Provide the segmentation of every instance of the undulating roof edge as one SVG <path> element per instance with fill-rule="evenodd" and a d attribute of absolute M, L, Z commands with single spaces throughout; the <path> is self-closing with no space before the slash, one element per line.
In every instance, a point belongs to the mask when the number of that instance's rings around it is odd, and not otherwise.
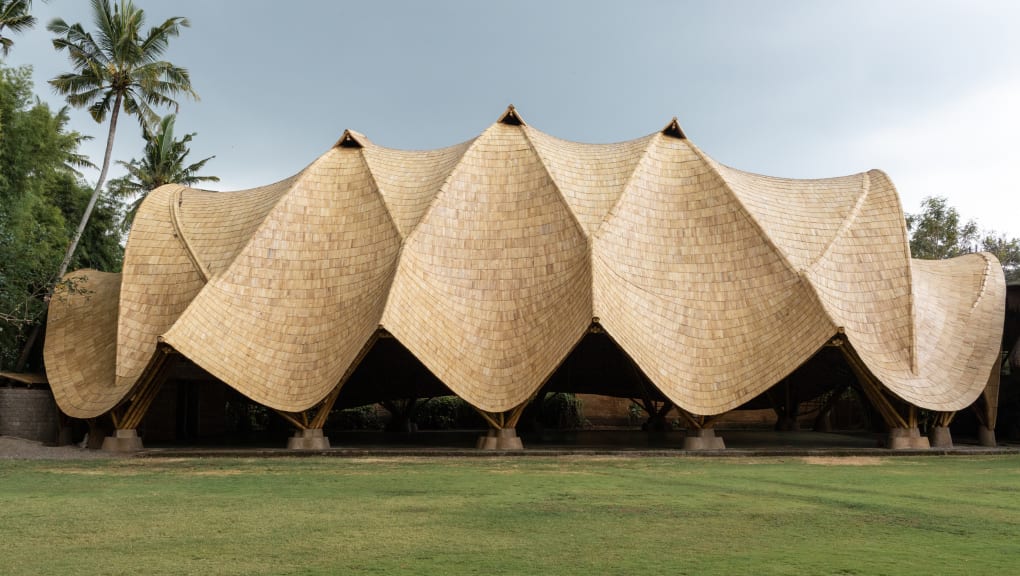
<path fill-rule="evenodd" d="M 877 171 L 828 179 L 795 180 L 751 174 L 719 164 L 691 143 L 675 119 L 651 135 L 613 144 L 583 144 L 554 138 L 535 129 L 511 105 L 496 123 L 472 140 L 437 150 L 405 151 L 381 147 L 352 130 L 300 173 L 269 186 L 218 194 L 169 184 L 150 193 L 138 213 L 125 252 L 124 273 L 115 280 L 95 275 L 96 303 L 52 304 L 48 329 L 54 343 L 46 364 L 58 403 L 69 415 L 85 414 L 81 398 L 96 398 L 90 411 L 121 402 L 151 361 L 160 338 L 207 371 L 258 402 L 288 412 L 313 407 L 338 386 L 380 328 L 388 330 L 450 388 L 483 411 L 504 412 L 530 399 L 582 338 L 595 319 L 668 399 L 690 412 L 709 416 L 737 407 L 786 377 L 842 329 L 866 366 L 894 395 L 919 407 L 948 412 L 966 407 L 980 394 L 996 357 L 1006 284 L 995 279 L 995 262 L 979 256 L 919 265 L 910 260 L 899 197 L 887 176 Z M 70 344 L 83 339 L 103 345 L 102 353 L 72 354 Z"/>

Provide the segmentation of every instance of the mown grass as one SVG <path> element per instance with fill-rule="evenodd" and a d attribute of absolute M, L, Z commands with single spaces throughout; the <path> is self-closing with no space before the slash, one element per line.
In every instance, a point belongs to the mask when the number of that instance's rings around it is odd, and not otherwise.
<path fill-rule="evenodd" d="M 478 459 L 232 459 L 45 461 L 0 461 L 0 574 L 891 574 L 1008 574 L 1020 571 L 1020 457 L 1004 456 L 846 459 L 536 458 Z"/>

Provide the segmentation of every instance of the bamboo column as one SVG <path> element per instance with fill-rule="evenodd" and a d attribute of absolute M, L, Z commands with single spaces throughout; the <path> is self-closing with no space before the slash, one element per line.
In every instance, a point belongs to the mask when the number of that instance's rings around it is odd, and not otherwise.
<path fill-rule="evenodd" d="M 168 373 L 168 360 L 172 352 L 168 347 L 160 345 L 157 349 L 152 359 L 140 377 L 126 404 L 113 409 L 109 412 L 115 428 L 114 434 L 103 439 L 102 450 L 118 452 L 133 452 L 143 448 L 143 443 L 137 432 L 138 427 L 160 391 Z"/>
<path fill-rule="evenodd" d="M 836 337 L 831 343 L 838 348 L 852 370 L 869 400 L 882 417 L 889 430 L 887 447 L 891 449 L 930 449 L 929 439 L 920 435 L 917 420 L 917 407 L 907 404 L 901 409 L 904 403 L 889 397 L 879 381 L 873 376 L 853 349 L 844 339 Z M 905 415 L 900 412 L 905 411 Z"/>
<path fill-rule="evenodd" d="M 523 444 L 516 431 L 516 426 L 525 409 L 534 397 L 534 395 L 526 401 L 508 411 L 500 412 L 491 412 L 475 409 L 486 421 L 491 426 L 487 434 L 478 438 L 476 448 L 487 450 L 523 450 Z"/>
<path fill-rule="evenodd" d="M 695 415 L 677 406 L 678 412 L 688 425 L 683 444 L 683 449 L 695 451 L 706 450 L 718 450 L 725 449 L 725 444 L 723 438 L 716 436 L 713 426 L 718 416 Z"/>

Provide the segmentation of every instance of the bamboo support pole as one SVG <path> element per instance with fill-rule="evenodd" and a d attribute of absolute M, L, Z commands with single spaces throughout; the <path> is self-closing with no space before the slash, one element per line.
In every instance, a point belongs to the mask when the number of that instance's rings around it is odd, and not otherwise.
<path fill-rule="evenodd" d="M 334 405 L 339 396 L 343 384 L 338 384 L 323 401 L 316 412 L 310 423 L 310 427 L 314 429 L 323 428 Z"/>
<path fill-rule="evenodd" d="M 110 416 L 113 423 L 115 429 L 124 429 L 121 425 L 122 416 L 121 415 L 118 408 L 115 408 L 110 411 Z"/>
<path fill-rule="evenodd" d="M 695 429 L 701 429 L 702 427 L 701 421 L 696 417 L 685 410 L 678 407 L 677 410 L 680 415 Z"/>
<path fill-rule="evenodd" d="M 907 423 L 885 395 L 879 383 L 873 379 L 866 367 L 852 350 L 845 342 L 838 340 L 836 345 L 859 381 L 865 394 L 882 416 L 888 426 L 892 428 L 908 428 Z"/>
<path fill-rule="evenodd" d="M 112 413 L 116 429 L 136 429 L 156 398 L 166 378 L 166 367 L 169 351 L 163 346 L 159 346 L 152 360 L 143 373 L 131 396 L 130 402 L 119 415 Z"/>
<path fill-rule="evenodd" d="M 502 427 L 498 421 L 493 417 L 495 416 L 483 410 L 475 409 L 494 429 L 501 429 Z"/>
<path fill-rule="evenodd" d="M 956 414 L 955 410 L 950 412 L 938 412 L 935 420 L 936 426 L 947 427 L 951 424 Z"/>
<path fill-rule="evenodd" d="M 305 430 L 309 429 L 308 425 L 305 422 L 298 418 L 298 415 L 293 413 L 288 412 L 274 409 L 275 412 L 298 429 L 301 430 Z"/>

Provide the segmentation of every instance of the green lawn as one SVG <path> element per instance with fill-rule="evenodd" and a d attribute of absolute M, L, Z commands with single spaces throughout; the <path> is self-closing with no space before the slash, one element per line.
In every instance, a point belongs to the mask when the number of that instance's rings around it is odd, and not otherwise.
<path fill-rule="evenodd" d="M 6 574 L 668 574 L 1008 574 L 1020 572 L 1020 456 L 827 459 L 571 458 L 415 459 L 146 459 L 67 461 L 0 461 L 0 573 Z"/>

